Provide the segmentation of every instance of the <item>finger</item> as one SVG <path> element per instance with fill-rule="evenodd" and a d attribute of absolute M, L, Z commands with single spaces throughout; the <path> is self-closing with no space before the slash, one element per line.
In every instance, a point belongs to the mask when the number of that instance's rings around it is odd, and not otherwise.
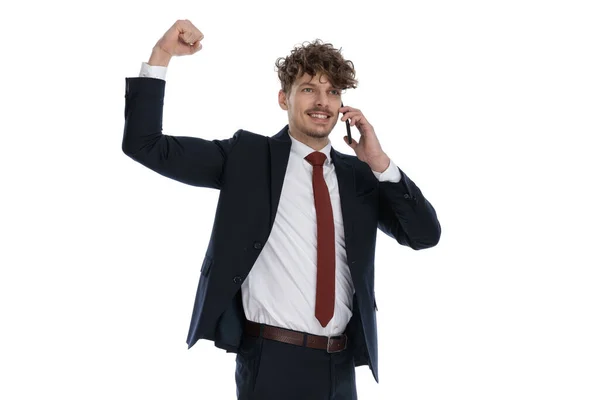
<path fill-rule="evenodd" d="M 345 114 L 346 112 L 353 111 L 360 111 L 359 109 L 348 106 L 343 106 L 345 107 L 340 107 L 340 109 L 338 111 Z"/>
<path fill-rule="evenodd" d="M 194 27 L 192 30 L 192 38 L 194 39 L 194 43 L 196 41 L 200 41 L 204 39 L 204 35 L 201 31 Z"/>
<path fill-rule="evenodd" d="M 343 106 L 345 107 L 340 107 L 338 110 L 339 113 L 344 114 L 344 115 L 348 113 L 349 112 L 357 110 L 353 108 L 348 106 Z"/>
<path fill-rule="evenodd" d="M 186 43 L 190 45 L 194 45 L 197 41 L 201 41 L 204 37 L 201 31 L 196 28 L 189 22 L 185 23 L 183 28 L 179 35 L 182 40 Z"/>
<path fill-rule="evenodd" d="M 204 37 L 203 33 L 192 23 L 187 19 L 183 20 L 182 19 L 183 30 L 191 33 L 194 40 L 202 40 Z"/>
<path fill-rule="evenodd" d="M 176 24 L 176 25 L 178 29 L 178 35 L 180 39 L 189 44 L 191 40 L 192 33 L 192 29 L 190 26 L 190 22 L 187 20 L 178 20 Z"/>
<path fill-rule="evenodd" d="M 343 121 L 350 120 L 350 125 L 354 126 L 357 122 L 364 118 L 364 117 L 360 111 L 349 111 L 340 119 Z"/>
<path fill-rule="evenodd" d="M 349 115 L 345 115 L 341 120 L 350 119 L 350 126 L 362 125 L 363 124 L 368 124 L 368 122 L 364 116 L 361 112 L 353 112 L 355 113 Z"/>
<path fill-rule="evenodd" d="M 190 30 L 196 31 L 199 32 L 199 30 L 189 19 L 185 19 L 187 20 L 184 20 L 186 25 L 188 26 Z"/>
<path fill-rule="evenodd" d="M 201 40 L 199 35 L 196 33 L 187 31 L 180 34 L 180 36 L 181 40 L 187 44 L 189 45 L 193 45 Z"/>
<path fill-rule="evenodd" d="M 368 123 L 364 115 L 360 114 L 359 116 L 355 117 L 351 124 L 352 126 L 361 125 Z"/>
<path fill-rule="evenodd" d="M 360 112 L 361 111 L 349 111 L 342 116 L 341 121 L 346 121 L 344 120 L 350 119 L 352 120 L 362 115 Z"/>
<path fill-rule="evenodd" d="M 354 149 L 359 144 L 355 141 L 357 140 L 352 139 L 352 143 L 350 145 L 348 142 L 348 137 L 346 136 L 344 136 L 344 140 L 350 147 Z"/>

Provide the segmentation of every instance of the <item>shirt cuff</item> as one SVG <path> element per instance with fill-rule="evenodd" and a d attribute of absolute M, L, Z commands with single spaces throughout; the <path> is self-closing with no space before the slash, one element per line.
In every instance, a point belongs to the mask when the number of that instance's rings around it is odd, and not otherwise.
<path fill-rule="evenodd" d="M 139 76 L 142 77 L 146 77 L 158 79 L 166 80 L 167 67 L 161 66 L 152 66 L 143 61 L 141 68 Z"/>
<path fill-rule="evenodd" d="M 372 170 L 376 178 L 381 182 L 391 182 L 396 183 L 400 181 L 402 176 L 400 171 L 393 161 L 390 159 L 390 164 L 386 170 L 380 173 Z"/>

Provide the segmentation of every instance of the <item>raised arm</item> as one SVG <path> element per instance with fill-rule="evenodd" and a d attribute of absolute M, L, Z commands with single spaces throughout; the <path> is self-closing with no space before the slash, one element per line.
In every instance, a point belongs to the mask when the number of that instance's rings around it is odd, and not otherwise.
<path fill-rule="evenodd" d="M 240 130 L 231 139 L 221 140 L 209 140 L 193 137 L 164 135 L 162 131 L 163 106 L 166 81 L 159 79 L 138 77 L 136 78 L 126 78 L 125 109 L 125 124 L 122 145 L 123 152 L 136 161 L 162 175 L 190 185 L 220 189 L 222 172 L 229 153 L 237 141 Z M 178 20 L 163 36 L 154 47 L 148 65 L 167 67 L 172 56 L 190 55 L 200 50 L 203 35 L 189 20 Z"/>

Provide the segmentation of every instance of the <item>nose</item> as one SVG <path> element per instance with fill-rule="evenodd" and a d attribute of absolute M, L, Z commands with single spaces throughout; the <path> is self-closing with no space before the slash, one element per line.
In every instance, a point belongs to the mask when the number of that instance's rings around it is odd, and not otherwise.
<path fill-rule="evenodd" d="M 317 106 L 319 106 L 321 108 L 327 108 L 329 101 L 328 97 L 327 96 L 327 92 L 321 91 L 320 91 L 318 95 L 317 102 Z"/>

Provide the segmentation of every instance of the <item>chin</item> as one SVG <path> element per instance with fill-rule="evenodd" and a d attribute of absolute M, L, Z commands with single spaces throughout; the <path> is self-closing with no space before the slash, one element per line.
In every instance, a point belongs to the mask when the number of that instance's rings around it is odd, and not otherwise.
<path fill-rule="evenodd" d="M 300 134 L 307 137 L 319 139 L 327 138 L 332 131 L 334 126 L 326 125 L 319 126 L 315 127 L 314 125 L 310 124 L 302 123 L 305 121 L 301 121 L 301 123 L 297 124 L 293 124 L 292 128 Z"/>
<path fill-rule="evenodd" d="M 309 130 L 305 131 L 306 135 L 315 138 L 323 138 L 328 137 L 331 132 L 330 128 L 326 130 L 321 130 L 317 131 L 313 130 Z"/>

